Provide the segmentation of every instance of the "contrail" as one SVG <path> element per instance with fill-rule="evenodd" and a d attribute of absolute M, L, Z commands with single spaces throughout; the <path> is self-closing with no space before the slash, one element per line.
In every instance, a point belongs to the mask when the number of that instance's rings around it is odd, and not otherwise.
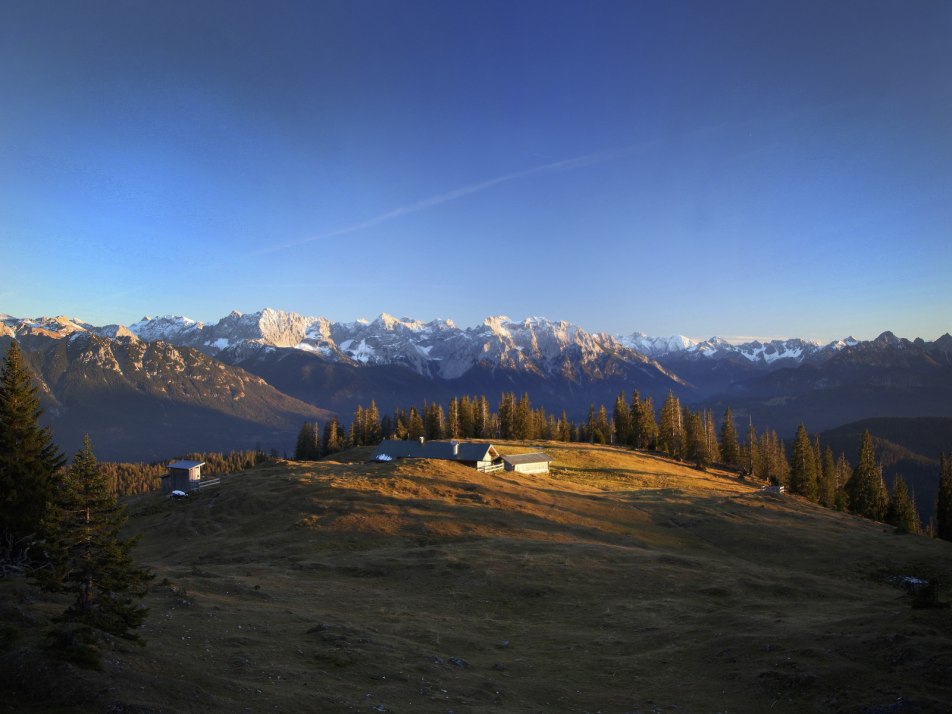
<path fill-rule="evenodd" d="M 273 253 L 319 240 L 363 230 L 402 216 L 426 210 L 491 188 L 504 183 L 539 174 L 570 170 L 603 162 L 619 157 L 638 148 L 644 148 L 640 145 L 619 149 L 597 152 L 573 158 L 548 163 L 501 176 L 424 199 L 418 202 L 399 207 L 388 212 L 342 228 L 317 235 L 264 248 L 251 252 L 248 256 L 257 256 Z"/>

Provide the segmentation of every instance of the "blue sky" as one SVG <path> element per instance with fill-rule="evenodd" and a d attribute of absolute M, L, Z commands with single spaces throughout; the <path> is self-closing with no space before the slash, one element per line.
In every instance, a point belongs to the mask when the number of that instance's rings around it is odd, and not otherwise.
<path fill-rule="evenodd" d="M 901 2 L 598 2 L 450 0 L 303 2 L 39 2 L 0 2 L 0 311 L 19 316 L 68 313 L 97 324 L 133 322 L 145 314 L 182 314 L 205 321 L 269 306 L 344 321 L 388 312 L 425 320 L 440 316 L 470 326 L 491 314 L 540 315 L 607 332 L 742 337 L 870 338 L 885 330 L 932 339 L 952 329 L 952 8 L 945 0 Z"/>

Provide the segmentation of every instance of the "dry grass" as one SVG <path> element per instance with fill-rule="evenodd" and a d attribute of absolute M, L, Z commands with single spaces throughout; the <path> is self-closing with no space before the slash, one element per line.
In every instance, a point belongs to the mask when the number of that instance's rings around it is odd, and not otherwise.
<path fill-rule="evenodd" d="M 890 575 L 949 578 L 952 544 L 892 534 L 880 525 L 823 510 L 793 498 L 766 496 L 728 474 L 702 473 L 663 459 L 610 447 L 547 443 L 538 445 L 555 458 L 551 476 L 485 475 L 452 463 L 433 461 L 362 464 L 366 454 L 340 454 L 335 461 L 270 466 L 224 479 L 219 489 L 182 503 L 151 495 L 133 500 L 131 529 L 144 536 L 137 555 L 158 573 L 148 600 L 147 647 L 116 646 L 101 674 L 36 664 L 63 681 L 68 700 L 46 695 L 40 710 L 140 711 L 651 712 L 949 711 L 952 700 L 952 628 L 949 610 L 915 610 Z M 21 711 L 47 688 L 26 686 L 4 707 Z M 56 603 L 37 601 L 28 605 L 40 624 Z M 36 598 L 3 582 L 4 602 Z M 24 662 L 30 637 L 6 652 Z M 537 445 L 502 443 L 503 453 L 525 451 Z"/>

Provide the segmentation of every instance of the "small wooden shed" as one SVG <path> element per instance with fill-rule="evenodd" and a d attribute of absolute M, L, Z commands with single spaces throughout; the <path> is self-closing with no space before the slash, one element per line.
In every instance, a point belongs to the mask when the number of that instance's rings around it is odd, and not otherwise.
<path fill-rule="evenodd" d="M 502 457 L 506 471 L 511 471 L 529 474 L 548 473 L 549 469 L 549 463 L 554 459 L 541 452 L 504 456 Z"/>
<path fill-rule="evenodd" d="M 173 462 L 168 465 L 168 473 L 162 477 L 162 493 L 170 493 L 175 490 L 187 492 L 200 488 L 201 468 L 206 462 L 181 460 Z"/>

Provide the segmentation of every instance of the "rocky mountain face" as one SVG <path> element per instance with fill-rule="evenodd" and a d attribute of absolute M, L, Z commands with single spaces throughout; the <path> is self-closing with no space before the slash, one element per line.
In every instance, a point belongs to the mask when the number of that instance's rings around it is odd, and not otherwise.
<path fill-rule="evenodd" d="M 269 309 L 246 315 L 235 311 L 212 326 L 181 318 L 144 318 L 129 328 L 143 340 L 161 339 L 176 344 L 190 346 L 235 364 L 270 348 L 293 348 L 319 356 L 326 361 L 358 366 L 403 366 L 422 376 L 452 380 L 461 377 L 476 366 L 520 372 L 543 377 L 559 377 L 579 382 L 622 373 L 628 364 L 665 374 L 674 383 L 681 381 L 647 356 L 608 334 L 591 334 L 576 325 L 533 317 L 517 323 L 506 317 L 490 317 L 477 327 L 461 329 L 449 320 L 436 320 L 426 323 L 382 314 L 374 321 L 332 322 L 322 317 L 306 317 L 286 312 Z"/>
<path fill-rule="evenodd" d="M 216 360 L 196 350 L 162 341 L 145 342 L 121 326 L 96 328 L 66 317 L 16 321 L 4 320 L 0 346 L 5 351 L 11 339 L 16 339 L 33 367 L 47 422 L 52 425 L 58 445 L 69 453 L 79 448 L 84 434 L 89 434 L 100 458 L 151 460 L 199 450 L 264 447 L 286 445 L 305 419 L 325 419 L 330 413 L 281 393 L 258 376 Z"/>
<path fill-rule="evenodd" d="M 581 419 L 591 403 L 611 405 L 620 390 L 629 395 L 635 388 L 659 402 L 671 389 L 686 403 L 720 410 L 730 404 L 738 417 L 791 434 L 802 419 L 812 431 L 871 416 L 952 416 L 952 337 L 945 335 L 933 342 L 902 339 L 888 332 L 869 342 L 847 338 L 826 345 L 797 339 L 732 344 L 717 337 L 702 341 L 679 336 L 659 338 L 637 333 L 622 337 L 590 332 L 570 323 L 535 317 L 518 321 L 492 316 L 476 327 L 460 328 L 450 320 L 419 321 L 383 314 L 373 321 L 341 322 L 267 309 L 251 314 L 232 313 L 211 325 L 180 317 L 145 318 L 127 327 L 116 325 L 99 327 L 66 317 L 23 319 L 0 315 L 0 340 L 17 339 L 40 370 L 52 409 L 62 408 L 65 397 L 85 388 L 101 395 L 128 394 L 239 419 L 247 427 L 233 432 L 249 433 L 249 424 L 275 425 L 290 444 L 289 432 L 320 407 L 338 413 L 346 424 L 355 406 L 374 399 L 383 411 L 428 400 L 446 402 L 454 395 L 485 394 L 494 400 L 501 391 L 529 392 L 534 404 Z M 70 403 L 73 414 L 82 412 L 75 397 Z M 56 381 L 60 373 L 73 375 L 64 382 Z"/>

